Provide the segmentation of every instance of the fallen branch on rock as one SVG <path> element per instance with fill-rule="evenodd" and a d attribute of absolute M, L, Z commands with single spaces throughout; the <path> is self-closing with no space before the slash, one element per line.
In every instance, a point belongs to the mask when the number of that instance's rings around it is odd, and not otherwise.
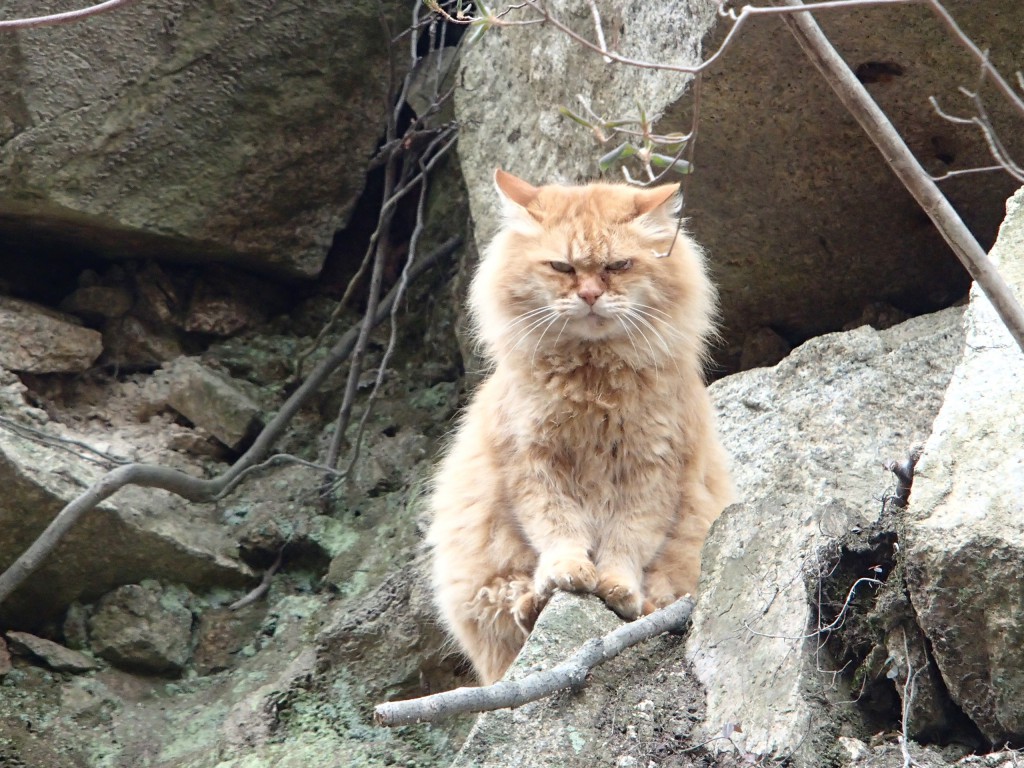
<path fill-rule="evenodd" d="M 550 669 L 531 673 L 520 680 L 502 681 L 486 687 L 465 687 L 420 698 L 379 704 L 374 709 L 374 721 L 377 725 L 390 727 L 435 721 L 459 714 L 517 707 L 566 689 L 579 690 L 591 669 L 613 658 L 626 649 L 665 632 L 682 630 L 689 621 L 694 605 L 692 598 L 684 597 L 672 604 L 615 630 L 601 638 L 591 638 L 566 661 Z"/>

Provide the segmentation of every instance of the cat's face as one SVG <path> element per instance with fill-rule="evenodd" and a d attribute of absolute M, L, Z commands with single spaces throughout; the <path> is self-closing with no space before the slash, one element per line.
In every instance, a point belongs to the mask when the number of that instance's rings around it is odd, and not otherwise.
<path fill-rule="evenodd" d="M 690 250 L 688 237 L 677 232 L 672 207 L 677 190 L 676 184 L 644 190 L 623 185 L 595 184 L 579 187 L 533 187 L 501 171 L 496 178 L 507 211 L 506 226 L 486 255 L 473 287 L 472 299 L 484 341 L 504 341 L 503 348 L 547 351 L 558 346 L 600 341 L 625 346 L 645 358 L 669 355 L 685 313 L 680 305 L 705 300 L 699 257 Z"/>

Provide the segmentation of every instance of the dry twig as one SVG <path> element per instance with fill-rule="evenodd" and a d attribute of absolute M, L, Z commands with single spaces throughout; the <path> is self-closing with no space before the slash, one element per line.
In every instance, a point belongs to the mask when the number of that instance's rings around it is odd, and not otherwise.
<path fill-rule="evenodd" d="M 125 6 L 135 0 L 107 0 L 104 2 L 81 9 L 42 16 L 7 20 L 0 20 L 0 29 L 17 29 L 57 25 L 76 21 L 106 12 L 116 8 Z"/>
<path fill-rule="evenodd" d="M 485 687 L 467 687 L 420 698 L 376 705 L 374 712 L 374 723 L 389 727 L 435 721 L 459 714 L 488 711 L 521 706 L 565 689 L 580 690 L 591 669 L 613 658 L 626 649 L 667 631 L 680 630 L 688 624 L 694 605 L 692 598 L 684 597 L 672 604 L 615 630 L 601 638 L 591 638 L 570 658 L 551 669 L 532 673 L 520 680 L 504 681 Z"/>

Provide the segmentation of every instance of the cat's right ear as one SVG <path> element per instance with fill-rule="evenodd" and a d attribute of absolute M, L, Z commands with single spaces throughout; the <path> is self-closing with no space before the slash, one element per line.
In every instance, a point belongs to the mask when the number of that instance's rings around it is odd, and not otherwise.
<path fill-rule="evenodd" d="M 515 216 L 521 216 L 524 211 L 536 219 L 536 213 L 530 210 L 530 205 L 537 197 L 539 190 L 527 182 L 499 168 L 495 172 L 494 179 L 505 209 L 506 213 Z"/>

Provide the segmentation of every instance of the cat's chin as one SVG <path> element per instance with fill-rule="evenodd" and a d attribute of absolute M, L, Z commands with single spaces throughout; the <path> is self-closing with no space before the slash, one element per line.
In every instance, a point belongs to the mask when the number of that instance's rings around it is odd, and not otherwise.
<path fill-rule="evenodd" d="M 591 313 L 577 318 L 570 324 L 573 334 L 578 338 L 590 341 L 606 340 L 623 334 L 621 324 L 613 317 L 606 317 L 595 313 Z"/>

